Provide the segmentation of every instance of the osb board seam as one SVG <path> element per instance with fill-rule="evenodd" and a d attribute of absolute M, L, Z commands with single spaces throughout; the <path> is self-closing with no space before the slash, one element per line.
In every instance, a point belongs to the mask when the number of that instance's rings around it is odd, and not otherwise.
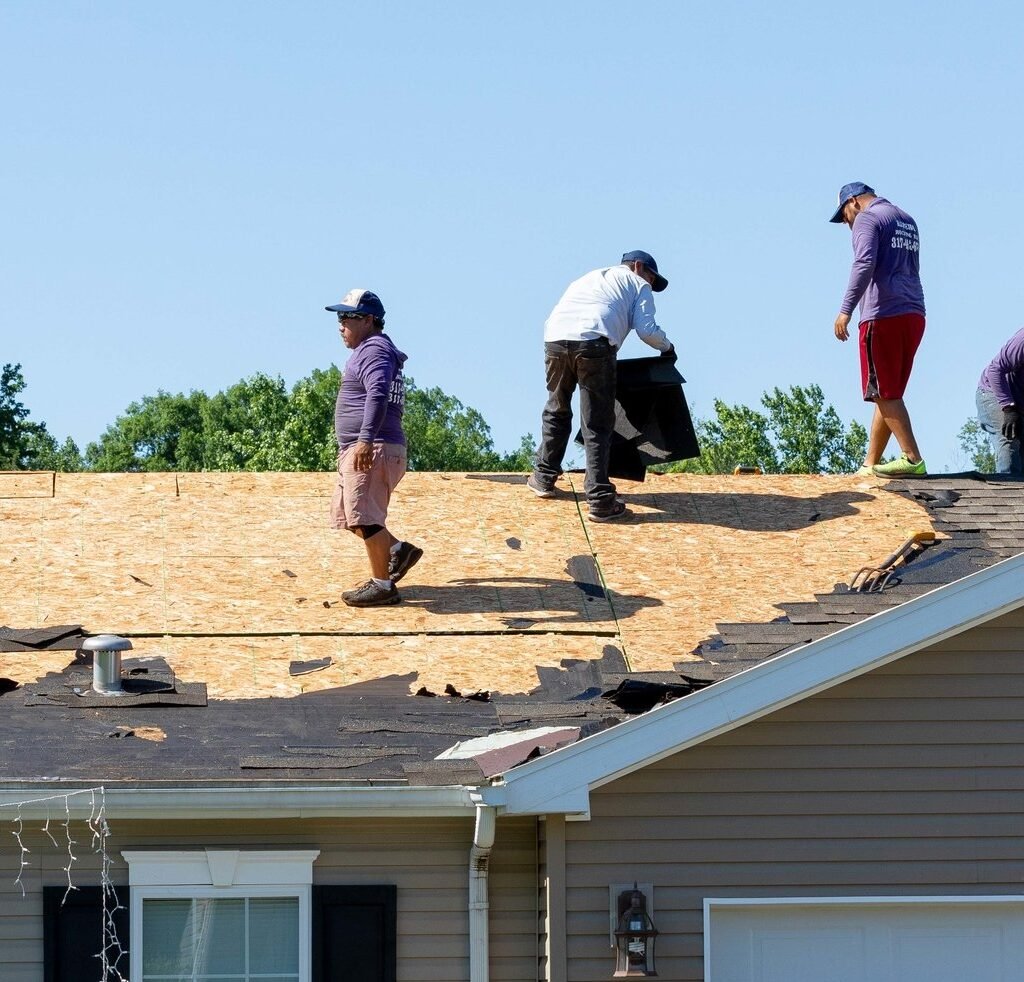
<path fill-rule="evenodd" d="M 571 473 L 566 477 L 576 499 L 576 505 L 580 518 L 581 524 L 598 576 L 603 593 L 608 602 L 615 627 L 615 635 L 620 639 L 620 648 L 628 671 L 632 671 L 633 667 L 630 660 L 628 647 L 623 637 L 615 604 L 614 593 L 609 589 L 602 565 L 601 560 L 590 533 L 582 508 L 582 488 L 577 490 Z"/>
<path fill-rule="evenodd" d="M 0 499 L 10 500 L 30 498 L 53 498 L 56 494 L 56 472 L 48 471 L 0 471 Z"/>

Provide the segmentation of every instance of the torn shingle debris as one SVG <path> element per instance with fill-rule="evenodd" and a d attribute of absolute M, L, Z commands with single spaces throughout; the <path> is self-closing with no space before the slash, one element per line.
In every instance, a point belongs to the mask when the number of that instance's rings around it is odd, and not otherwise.
<path fill-rule="evenodd" d="M 125 660 L 122 664 L 122 693 L 117 696 L 98 694 L 92 690 L 91 652 L 79 652 L 85 657 L 72 663 L 61 673 L 49 673 L 31 686 L 26 686 L 26 706 L 43 706 L 53 704 L 69 707 L 78 707 L 119 711 L 129 707 L 177 706 L 182 707 L 204 707 L 208 703 L 205 683 L 195 682 L 183 683 L 178 681 L 165 660 L 156 658 Z"/>
<path fill-rule="evenodd" d="M 630 715 L 634 715 L 646 712 L 658 705 L 665 704 L 687 695 L 709 684 L 708 682 L 691 682 L 665 683 L 632 678 L 626 678 L 613 690 L 603 693 L 603 697 Z"/>
<path fill-rule="evenodd" d="M 59 650 L 76 651 L 86 636 L 81 625 L 63 625 L 44 628 L 19 629 L 0 625 L 0 652 Z"/>
<path fill-rule="evenodd" d="M 605 593 L 596 563 L 592 555 L 584 554 L 571 557 L 566 561 L 566 572 L 580 590 L 589 598 L 603 598 Z"/>
<path fill-rule="evenodd" d="M 322 658 L 305 661 L 292 661 L 289 665 L 289 674 L 294 677 L 321 671 L 329 667 L 333 664 L 333 660 L 331 656 L 326 656 Z"/>

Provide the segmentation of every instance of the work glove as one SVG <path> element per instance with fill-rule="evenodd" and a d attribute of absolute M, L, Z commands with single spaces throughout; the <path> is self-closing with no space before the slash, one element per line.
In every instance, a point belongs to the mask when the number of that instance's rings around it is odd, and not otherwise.
<path fill-rule="evenodd" d="M 1003 407 L 1003 422 L 1001 428 L 1001 432 L 1004 438 L 1008 440 L 1019 440 L 1021 435 L 1021 413 L 1015 406 Z"/>
<path fill-rule="evenodd" d="M 674 363 L 677 359 L 676 352 L 674 346 L 670 346 L 670 348 L 666 351 L 661 352 L 660 357 L 664 359 L 668 360 Z"/>

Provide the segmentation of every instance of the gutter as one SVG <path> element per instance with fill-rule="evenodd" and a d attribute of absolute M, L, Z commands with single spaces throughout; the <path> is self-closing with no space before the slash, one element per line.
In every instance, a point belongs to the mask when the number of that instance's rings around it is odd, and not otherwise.
<path fill-rule="evenodd" d="M 481 803 L 476 806 L 476 821 L 469 865 L 469 930 L 470 964 L 469 982 L 489 982 L 489 909 L 488 882 L 490 854 L 495 841 L 496 819 L 496 809 Z"/>
<path fill-rule="evenodd" d="M 65 804 L 72 818 L 88 818 L 94 809 L 92 790 L 99 801 L 100 791 L 107 820 L 158 819 L 377 817 L 464 817 L 478 810 L 473 789 L 461 786 L 439 787 L 339 788 L 335 786 L 156 788 L 104 787 L 100 784 L 71 787 L 57 782 L 50 784 L 0 788 L 0 808 L 17 808 L 24 819 L 65 813 Z"/>

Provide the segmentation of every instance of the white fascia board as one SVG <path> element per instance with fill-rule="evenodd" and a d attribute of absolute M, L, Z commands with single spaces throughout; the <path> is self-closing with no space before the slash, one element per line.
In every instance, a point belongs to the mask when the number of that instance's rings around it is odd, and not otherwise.
<path fill-rule="evenodd" d="M 264 818 L 381 817 L 413 818 L 426 817 L 473 817 L 475 813 L 474 789 L 460 786 L 442 787 L 345 788 L 309 786 L 301 787 L 105 788 L 102 796 L 107 819 L 172 819 L 217 818 L 248 819 Z M 64 817 L 65 805 L 72 819 L 88 819 L 97 806 L 90 793 L 75 793 L 79 788 L 48 785 L 0 789 L 0 817 L 19 812 L 23 818 Z"/>
<path fill-rule="evenodd" d="M 784 653 L 722 681 L 505 773 L 501 782 L 505 792 L 504 808 L 507 814 L 539 814 L 564 811 L 567 803 L 580 802 L 582 794 L 638 769 L 964 631 L 1024 605 L 1024 553 L 928 593 L 804 646 Z"/>

